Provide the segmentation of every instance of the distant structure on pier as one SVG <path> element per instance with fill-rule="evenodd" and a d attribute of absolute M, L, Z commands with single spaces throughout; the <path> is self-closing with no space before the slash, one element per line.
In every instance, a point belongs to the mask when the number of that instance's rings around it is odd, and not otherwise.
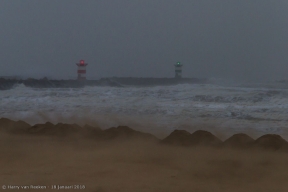
<path fill-rule="evenodd" d="M 23 78 L 20 76 L 0 76 L 0 79 L 15 80 L 20 80 Z"/>
<path fill-rule="evenodd" d="M 78 75 L 77 78 L 79 80 L 86 80 L 86 66 L 89 64 L 85 63 L 85 62 L 84 60 L 80 60 L 80 62 L 75 64 L 78 66 L 77 75 Z"/>
<path fill-rule="evenodd" d="M 175 67 L 175 78 L 182 78 L 182 66 L 184 65 L 179 62 L 178 62 L 174 65 Z"/>

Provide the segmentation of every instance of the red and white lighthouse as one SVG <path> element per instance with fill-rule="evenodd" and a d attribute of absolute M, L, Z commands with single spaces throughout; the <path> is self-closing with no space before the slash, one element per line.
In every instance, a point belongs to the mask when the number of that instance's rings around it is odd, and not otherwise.
<path fill-rule="evenodd" d="M 77 69 L 78 78 L 76 79 L 81 80 L 86 80 L 86 66 L 89 64 L 85 63 L 85 62 L 84 60 L 80 60 L 80 63 L 76 63 L 77 67 L 78 65 L 78 71 Z"/>

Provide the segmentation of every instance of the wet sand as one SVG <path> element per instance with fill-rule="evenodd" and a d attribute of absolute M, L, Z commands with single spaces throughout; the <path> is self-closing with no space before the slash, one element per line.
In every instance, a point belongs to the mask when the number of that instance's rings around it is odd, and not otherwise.
<path fill-rule="evenodd" d="M 254 147 L 229 147 L 206 145 L 211 142 L 203 142 L 191 145 L 184 145 L 177 143 L 169 143 L 158 140 L 149 135 L 144 137 L 139 133 L 131 133 L 129 129 L 111 129 L 108 135 L 101 136 L 92 128 L 86 128 L 91 131 L 89 135 L 77 132 L 71 135 L 50 133 L 39 128 L 30 134 L 21 134 L 3 128 L 3 123 L 1 128 L 0 145 L 1 156 L 0 161 L 0 185 L 13 185 L 24 186 L 37 185 L 46 186 L 48 191 L 52 191 L 52 185 L 61 186 L 81 185 L 86 187 L 82 191 L 106 192 L 115 191 L 123 192 L 146 191 L 201 191 L 231 191 L 235 192 L 246 191 L 288 191 L 287 181 L 288 175 L 288 153 L 274 148 L 259 147 L 255 142 L 242 135 L 244 141 L 254 142 Z M 184 134 L 195 139 L 195 135 L 203 135 L 203 131 L 196 134 Z M 213 145 L 219 145 L 219 141 L 213 137 Z M 27 189 L 24 191 L 35 191 L 35 189 Z M 75 189 L 67 189 L 64 191 L 75 191 Z"/>

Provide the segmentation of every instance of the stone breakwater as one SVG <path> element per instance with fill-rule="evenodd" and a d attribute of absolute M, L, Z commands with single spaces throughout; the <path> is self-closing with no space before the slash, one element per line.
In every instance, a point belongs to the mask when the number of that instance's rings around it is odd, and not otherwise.
<path fill-rule="evenodd" d="M 279 151 L 288 152 L 288 142 L 279 135 L 273 134 L 265 134 L 256 139 L 254 139 L 248 135 L 243 133 L 234 134 L 234 135 L 223 141 L 210 132 L 203 130 L 198 130 L 192 133 L 192 134 L 184 130 L 175 130 L 163 139 L 160 139 L 151 134 L 138 131 L 126 126 L 111 127 L 111 128 L 103 130 L 101 128 L 88 125 L 80 126 L 76 124 L 67 124 L 63 123 L 53 124 L 49 122 L 42 124 L 29 125 L 29 124 L 23 121 L 15 121 L 5 118 L 0 118 L 0 131 L 6 133 L 14 135 L 21 135 L 59 137 L 79 137 L 94 140 L 95 142 L 102 141 L 124 140 L 122 141 L 136 140 L 151 141 L 157 144 L 176 146 L 190 147 L 201 146 L 219 148 L 246 149 L 259 149 L 273 151 Z"/>
<path fill-rule="evenodd" d="M 118 77 L 111 78 L 102 78 L 98 80 L 87 80 L 83 81 L 73 80 L 49 80 L 45 78 L 41 79 L 37 79 L 29 78 L 25 80 L 8 79 L 0 78 L 0 90 L 8 90 L 12 88 L 18 84 L 23 84 L 27 87 L 38 88 L 79 88 L 87 86 L 108 86 L 112 87 L 135 86 L 153 86 L 174 85 L 184 83 L 192 83 L 190 84 L 199 83 L 205 83 L 209 82 L 206 79 L 188 78 L 177 79 L 173 78 L 137 78 L 129 77 L 131 78 L 122 77 L 124 78 Z"/>
<path fill-rule="evenodd" d="M 38 79 L 32 79 L 32 78 L 24 80 L 9 80 L 1 78 L 0 79 L 0 90 L 7 90 L 11 89 L 17 85 L 22 84 L 27 87 L 36 88 L 81 88 L 87 86 L 104 86 L 121 87 L 121 85 L 108 79 L 94 80 L 81 81 L 73 80 L 58 80 Z"/>

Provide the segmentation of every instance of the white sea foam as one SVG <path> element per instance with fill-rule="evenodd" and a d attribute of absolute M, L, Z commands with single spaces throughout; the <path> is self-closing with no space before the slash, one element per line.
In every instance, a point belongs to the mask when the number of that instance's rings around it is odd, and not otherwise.
<path fill-rule="evenodd" d="M 177 128 L 194 129 L 205 127 L 221 127 L 234 132 L 251 129 L 263 132 L 281 132 L 285 131 L 287 120 L 288 108 L 287 89 L 248 88 L 234 87 L 225 87 L 213 85 L 196 85 L 186 84 L 170 86 L 140 87 L 124 87 L 126 88 L 108 87 L 62 88 L 37 89 L 25 87 L 22 83 L 13 89 L 0 92 L 0 100 L 1 104 L 0 113 L 0 117 L 6 117 L 18 120 L 25 120 L 32 124 L 48 121 L 56 123 L 60 121 L 78 123 L 82 124 L 86 122 L 104 127 L 115 126 L 122 124 L 139 127 L 170 130 Z"/>

